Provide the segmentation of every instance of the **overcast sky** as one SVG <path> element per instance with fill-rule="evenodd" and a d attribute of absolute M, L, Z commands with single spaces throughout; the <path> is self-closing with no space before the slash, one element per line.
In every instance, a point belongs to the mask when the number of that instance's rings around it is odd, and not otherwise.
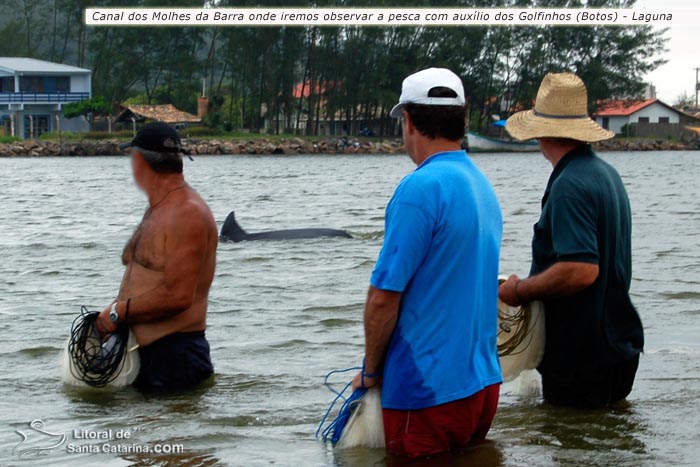
<path fill-rule="evenodd" d="M 695 73 L 694 68 L 700 67 L 700 49 L 698 39 L 700 33 L 697 26 L 675 26 L 667 32 L 668 41 L 667 46 L 668 51 L 665 57 L 669 62 L 647 76 L 646 80 L 656 86 L 658 98 L 670 104 L 674 104 L 679 96 L 684 92 L 694 96 L 695 80 Z M 687 8 L 698 4 L 697 0 L 638 0 L 637 6 L 653 9 L 677 9 Z M 699 4 L 694 8 L 700 8 Z"/>

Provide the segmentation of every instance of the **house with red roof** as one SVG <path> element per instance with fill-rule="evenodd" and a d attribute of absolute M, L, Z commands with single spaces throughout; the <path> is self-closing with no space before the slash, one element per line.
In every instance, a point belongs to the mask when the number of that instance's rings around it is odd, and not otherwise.
<path fill-rule="evenodd" d="M 679 110 L 657 99 L 645 99 L 643 100 L 616 100 L 604 101 L 593 115 L 594 118 L 599 125 L 618 134 L 622 133 L 624 125 L 637 124 L 679 124 L 684 123 L 690 116 Z"/>

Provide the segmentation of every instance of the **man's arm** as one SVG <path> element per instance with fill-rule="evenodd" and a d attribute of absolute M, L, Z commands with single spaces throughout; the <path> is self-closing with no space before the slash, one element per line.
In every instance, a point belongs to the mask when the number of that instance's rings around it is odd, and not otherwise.
<path fill-rule="evenodd" d="M 387 349 L 397 323 L 401 298 L 402 293 L 383 290 L 370 286 L 366 302 L 364 314 L 365 340 L 365 375 L 378 374 L 383 365 Z M 353 387 L 368 387 L 375 386 L 380 380 L 376 377 L 363 377 L 361 373 L 354 378 Z"/>
<path fill-rule="evenodd" d="M 499 287 L 499 299 L 512 306 L 518 306 L 536 300 L 540 300 L 551 297 L 572 295 L 589 287 L 595 282 L 599 273 L 599 268 L 597 264 L 578 262 L 559 262 L 537 275 L 521 280 L 515 275 L 510 276 L 507 281 Z"/>
<path fill-rule="evenodd" d="M 366 349 L 364 368 L 364 377 L 362 372 L 353 379 L 353 387 L 372 387 L 379 383 L 379 375 L 382 369 L 390 341 L 398 320 L 402 294 L 429 250 L 435 221 L 421 201 L 412 198 L 407 201 L 401 201 L 407 196 L 419 195 L 425 191 L 423 185 L 410 189 L 407 185 L 398 189 L 387 209 L 385 235 L 384 243 L 370 280 L 371 285 L 367 297 L 364 314 Z M 365 375 L 376 375 L 369 378 Z"/>
<path fill-rule="evenodd" d="M 598 212 L 594 198 L 578 192 L 573 188 L 561 188 L 572 192 L 571 194 L 550 199 L 549 222 L 551 228 L 552 248 L 556 252 L 557 262 L 541 273 L 523 280 L 513 275 L 499 287 L 499 299 L 512 306 L 516 306 L 536 300 L 575 294 L 591 286 L 596 280 L 599 274 L 598 225 Z"/>
<path fill-rule="evenodd" d="M 134 297 L 128 297 L 116 303 L 120 321 L 127 320 L 129 324 L 160 321 L 176 315 L 188 309 L 192 305 L 200 272 L 206 253 L 208 237 L 206 218 L 197 206 L 184 206 L 172 220 L 172 224 L 166 233 L 164 275 L 162 282 L 156 288 Z M 98 327 L 101 332 L 112 332 L 116 327 L 109 319 L 109 306 L 102 314 L 98 322 Z M 126 317 L 127 300 L 129 309 Z"/>

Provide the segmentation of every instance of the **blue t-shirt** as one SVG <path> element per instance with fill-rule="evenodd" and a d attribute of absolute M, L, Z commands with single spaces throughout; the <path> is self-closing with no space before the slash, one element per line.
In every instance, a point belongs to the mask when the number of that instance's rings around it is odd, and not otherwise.
<path fill-rule="evenodd" d="M 462 150 L 434 154 L 400 183 L 386 211 L 384 244 L 371 279 L 371 284 L 379 289 L 403 293 L 397 325 L 391 340 L 383 372 L 382 405 L 386 409 L 415 410 L 434 406 L 469 397 L 487 386 L 502 382 L 497 350 L 497 305 L 498 267 L 502 230 L 502 217 L 498 201 L 488 180 Z"/>

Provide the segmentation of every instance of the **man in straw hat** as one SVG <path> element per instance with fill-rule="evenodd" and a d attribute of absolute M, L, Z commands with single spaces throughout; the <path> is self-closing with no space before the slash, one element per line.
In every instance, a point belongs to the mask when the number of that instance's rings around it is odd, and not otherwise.
<path fill-rule="evenodd" d="M 538 369 L 542 376 L 544 399 L 553 404 L 587 408 L 601 407 L 624 399 L 631 391 L 644 341 L 642 324 L 629 296 L 631 277 L 631 214 L 627 193 L 617 171 L 593 152 L 590 143 L 611 139 L 615 134 L 600 127 L 587 114 L 587 89 L 579 77 L 570 73 L 547 75 L 541 84 L 534 109 L 513 115 L 507 122 L 507 131 L 518 140 L 538 139 L 542 152 L 554 167 L 544 194 L 540 219 L 535 226 L 532 247 L 533 260 L 530 277 L 523 280 L 513 275 L 499 288 L 499 296 L 506 303 L 515 306 L 535 300 L 542 300 L 545 308 L 546 343 L 544 357 Z"/>

